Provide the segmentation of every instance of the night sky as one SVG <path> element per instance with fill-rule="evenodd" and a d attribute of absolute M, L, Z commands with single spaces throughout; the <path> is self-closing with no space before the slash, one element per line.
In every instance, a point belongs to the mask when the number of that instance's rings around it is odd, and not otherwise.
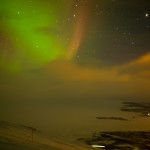
<path fill-rule="evenodd" d="M 49 105 L 51 106 L 64 105 L 69 103 L 69 107 L 77 104 L 83 106 L 82 101 L 88 101 L 88 106 L 93 101 L 99 101 L 102 99 L 107 99 L 120 100 L 124 99 L 138 101 L 149 101 L 150 95 L 150 87 L 150 0 L 1 0 L 0 3 L 0 89 L 0 117 L 4 119 L 12 119 L 16 117 L 19 121 L 23 118 L 21 114 L 27 115 L 26 110 L 36 107 L 35 114 Z"/>
<path fill-rule="evenodd" d="M 150 2 L 147 0 L 134 0 L 130 1 L 126 0 L 119 1 L 119 0 L 53 0 L 30 0 L 20 1 L 16 0 L 11 2 L 6 0 L 1 2 L 0 11 L 0 19 L 1 25 L 0 30 L 1 34 L 0 38 L 1 60 L 1 67 L 13 71 L 18 71 L 30 68 L 39 68 L 48 63 L 60 59 L 74 61 L 79 64 L 89 65 L 94 64 L 94 60 L 99 62 L 103 62 L 103 65 L 118 65 L 127 63 L 140 57 L 147 54 L 150 49 L 149 41 L 150 31 L 150 20 L 149 16 L 150 10 Z"/>

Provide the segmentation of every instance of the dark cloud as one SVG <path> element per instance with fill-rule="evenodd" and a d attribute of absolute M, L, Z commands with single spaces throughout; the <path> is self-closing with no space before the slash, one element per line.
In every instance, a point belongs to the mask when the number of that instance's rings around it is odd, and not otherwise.
<path fill-rule="evenodd" d="M 34 31 L 42 35 L 52 35 L 52 34 L 56 35 L 60 32 L 56 31 L 56 29 L 49 27 L 42 27 L 37 29 Z"/>

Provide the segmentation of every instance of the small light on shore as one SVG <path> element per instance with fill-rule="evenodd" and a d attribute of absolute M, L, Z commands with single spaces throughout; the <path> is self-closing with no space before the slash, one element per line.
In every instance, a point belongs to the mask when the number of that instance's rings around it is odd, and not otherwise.
<path fill-rule="evenodd" d="M 97 148 L 105 148 L 105 146 L 99 145 L 91 145 L 92 147 Z"/>

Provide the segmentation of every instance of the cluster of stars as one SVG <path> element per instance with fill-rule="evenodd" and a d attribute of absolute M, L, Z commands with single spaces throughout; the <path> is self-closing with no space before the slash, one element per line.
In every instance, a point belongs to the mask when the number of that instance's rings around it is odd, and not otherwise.
<path fill-rule="evenodd" d="M 91 54 L 101 59 L 101 58 L 106 60 L 107 62 L 107 58 L 113 60 L 113 61 L 124 61 L 120 59 L 123 56 L 129 57 L 124 59 L 124 60 L 128 61 L 128 59 L 134 59 L 132 58 L 142 54 L 141 50 L 144 50 L 140 46 L 143 41 L 140 37 L 142 33 L 142 35 L 149 32 L 150 23 L 148 6 L 145 5 L 145 9 L 139 7 L 139 5 L 130 6 L 130 2 L 126 5 L 125 5 L 118 7 L 119 2 L 115 0 L 112 0 L 112 1 L 103 6 L 101 2 L 97 1 L 95 1 L 97 2 L 92 4 L 90 12 L 92 21 L 91 22 L 91 27 L 89 33 L 86 38 L 88 43 L 88 46 L 83 46 L 82 49 L 84 49 L 84 53 L 80 53 L 80 58 L 81 58 L 88 54 L 91 58 Z M 149 45 L 145 43 L 146 48 L 144 48 L 145 50 L 146 51 L 150 49 Z M 147 39 L 148 34 L 145 34 L 145 39 Z M 90 52 L 87 53 L 87 49 L 90 49 Z M 92 43 L 97 43 L 97 45 L 93 45 Z M 95 53 L 91 52 L 95 50 Z M 120 54 L 120 57 L 117 56 Z M 117 60 L 116 58 L 120 58 Z M 116 59 L 114 60 L 112 59 L 114 58 Z M 104 54 L 107 53 L 107 55 Z M 134 9 L 132 8 L 135 7 Z M 116 55 L 115 57 L 113 56 Z"/>

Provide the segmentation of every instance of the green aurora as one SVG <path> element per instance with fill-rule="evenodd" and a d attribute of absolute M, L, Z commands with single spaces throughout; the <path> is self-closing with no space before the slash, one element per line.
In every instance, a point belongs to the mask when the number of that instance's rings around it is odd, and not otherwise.
<path fill-rule="evenodd" d="M 67 41 L 64 40 L 66 35 L 63 34 L 61 30 L 65 28 L 56 20 L 60 20 L 62 16 L 65 17 L 65 13 L 59 14 L 61 8 L 63 13 L 65 9 L 65 2 L 67 1 L 61 0 L 51 0 L 51 4 L 46 0 L 28 1 L 12 0 L 14 1 L 5 0 L 1 2 L 0 8 L 1 12 L 1 31 L 3 35 L 0 40 L 6 44 L 0 45 L 1 53 L 0 52 L 1 60 L 1 67 L 16 73 L 22 69 L 26 69 L 26 67 L 36 68 L 41 66 L 49 62 L 57 59 L 64 58 L 67 50 L 68 45 Z"/>

